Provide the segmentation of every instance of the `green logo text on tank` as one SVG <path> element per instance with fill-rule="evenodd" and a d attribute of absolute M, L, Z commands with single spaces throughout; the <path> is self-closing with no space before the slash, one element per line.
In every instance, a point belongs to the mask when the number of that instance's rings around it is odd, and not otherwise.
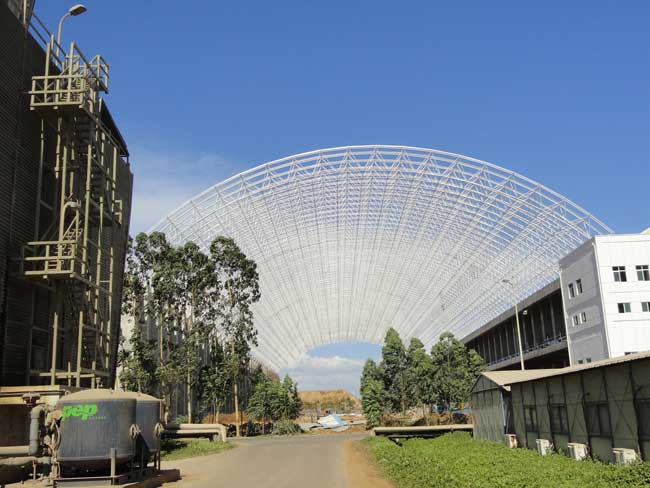
<path fill-rule="evenodd" d="M 86 421 L 90 417 L 94 417 L 97 413 L 98 409 L 96 404 L 82 404 L 84 405 L 64 406 L 63 409 L 63 414 L 61 419 L 62 421 L 70 417 L 79 417 L 82 421 Z"/>

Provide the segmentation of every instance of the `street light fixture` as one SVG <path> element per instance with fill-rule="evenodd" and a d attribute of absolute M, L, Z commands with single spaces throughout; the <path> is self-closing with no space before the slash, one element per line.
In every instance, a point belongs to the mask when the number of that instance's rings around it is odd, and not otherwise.
<path fill-rule="evenodd" d="M 57 37 L 57 55 L 58 55 L 61 38 L 61 32 L 63 23 L 68 17 L 73 16 L 77 16 L 82 14 L 88 10 L 83 4 L 76 4 L 71 7 L 61 18 L 58 24 Z"/>
<path fill-rule="evenodd" d="M 521 370 L 525 370 L 522 344 L 521 339 L 520 326 L 516 294 L 515 293 L 515 289 L 513 283 L 507 279 L 503 279 L 502 283 L 509 285 L 512 292 L 514 304 L 516 321 L 516 327 L 518 343 L 520 360 Z"/>

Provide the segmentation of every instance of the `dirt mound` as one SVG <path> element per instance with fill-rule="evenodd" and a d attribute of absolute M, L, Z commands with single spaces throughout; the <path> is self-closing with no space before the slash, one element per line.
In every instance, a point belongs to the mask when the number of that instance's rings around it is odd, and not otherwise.
<path fill-rule="evenodd" d="M 346 390 L 342 389 L 336 390 L 299 391 L 299 395 L 303 405 L 303 409 L 325 410 L 328 409 L 340 411 L 360 408 L 361 404 L 360 400 Z"/>

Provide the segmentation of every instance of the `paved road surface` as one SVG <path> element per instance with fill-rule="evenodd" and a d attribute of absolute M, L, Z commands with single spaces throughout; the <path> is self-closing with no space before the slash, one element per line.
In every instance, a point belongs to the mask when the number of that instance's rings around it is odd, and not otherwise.
<path fill-rule="evenodd" d="M 183 480 L 168 487 L 217 488 L 224 487 L 245 488 L 350 488 L 344 457 L 344 446 L 347 440 L 363 438 L 366 434 L 332 434 L 330 435 L 311 435 L 288 437 L 270 437 L 248 438 L 232 441 L 239 445 L 233 449 L 220 454 L 172 462 L 163 463 L 163 468 L 175 467 L 180 468 Z"/>

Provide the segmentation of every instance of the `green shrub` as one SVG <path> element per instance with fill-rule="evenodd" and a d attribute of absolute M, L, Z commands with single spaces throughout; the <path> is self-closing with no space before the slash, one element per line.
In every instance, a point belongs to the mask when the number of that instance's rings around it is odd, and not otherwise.
<path fill-rule="evenodd" d="M 189 423 L 189 419 L 187 415 L 179 415 L 174 418 L 172 423 L 175 424 L 180 424 Z"/>
<path fill-rule="evenodd" d="M 204 439 L 163 439 L 161 446 L 161 456 L 163 461 L 170 461 L 194 457 L 219 453 L 235 447 L 233 443 L 214 442 Z"/>
<path fill-rule="evenodd" d="M 291 420 L 280 420 L 274 423 L 272 433 L 275 435 L 292 435 L 302 433 L 302 430 L 298 424 Z"/>
<path fill-rule="evenodd" d="M 590 461 L 577 462 L 561 454 L 541 456 L 535 451 L 527 449 L 509 449 L 504 445 L 487 441 L 475 440 L 466 433 L 451 433 L 433 440 L 413 439 L 402 442 L 401 447 L 382 437 L 373 437 L 365 441 L 385 474 L 394 481 L 398 488 L 423 488 L 428 487 L 451 488 L 570 488 L 620 488 L 648 486 L 650 482 L 650 463 L 622 466 Z"/>

